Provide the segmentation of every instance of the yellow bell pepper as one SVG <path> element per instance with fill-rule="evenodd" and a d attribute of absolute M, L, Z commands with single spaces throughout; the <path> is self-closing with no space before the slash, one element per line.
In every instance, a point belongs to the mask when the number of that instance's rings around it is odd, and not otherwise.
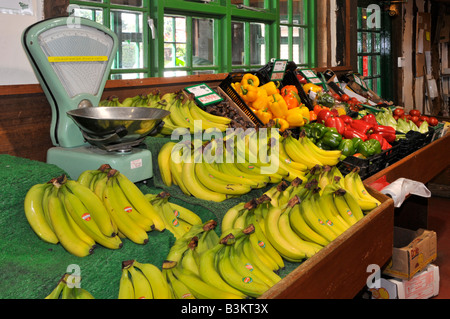
<path fill-rule="evenodd" d="M 300 127 L 304 125 L 305 125 L 305 121 L 303 111 L 300 107 L 299 107 L 288 110 L 288 113 L 285 118 L 288 123 L 290 128 Z"/>
<path fill-rule="evenodd" d="M 270 111 L 267 110 L 269 109 L 261 109 L 259 110 L 255 110 L 255 115 L 260 119 L 263 124 L 267 124 L 272 119 L 272 115 Z"/>
<path fill-rule="evenodd" d="M 303 104 L 302 103 L 299 107 L 300 111 L 302 115 L 305 120 L 305 123 L 307 123 L 311 121 L 310 116 L 310 111 L 308 107 L 307 107 Z"/>
<path fill-rule="evenodd" d="M 288 121 L 282 118 L 276 118 L 274 119 L 275 125 L 274 127 L 279 129 L 280 132 L 283 132 L 290 127 L 290 125 Z"/>
<path fill-rule="evenodd" d="M 241 85 L 240 90 L 240 94 L 244 101 L 245 102 L 248 104 L 252 103 L 253 102 L 257 99 L 258 95 L 258 91 L 257 87 L 250 85 L 246 84 L 248 85 Z"/>
<path fill-rule="evenodd" d="M 277 93 L 277 87 L 275 83 L 276 82 L 270 81 L 269 82 L 261 86 L 259 86 L 265 90 L 269 96 Z"/>
<path fill-rule="evenodd" d="M 269 108 L 275 118 L 284 118 L 287 114 L 288 110 L 288 106 L 287 104 L 281 95 L 277 93 L 270 96 L 269 97 Z"/>
<path fill-rule="evenodd" d="M 241 81 L 241 85 L 250 85 L 256 87 L 258 87 L 260 83 L 260 82 L 259 78 L 255 75 L 248 73 L 246 73 L 243 77 Z"/>
<path fill-rule="evenodd" d="M 241 83 L 239 82 L 234 82 L 236 83 L 231 83 L 232 88 L 239 94 L 240 92 Z"/>
<path fill-rule="evenodd" d="M 316 93 L 321 92 L 323 90 L 322 87 L 319 86 L 312 83 L 308 83 L 304 85 L 303 84 L 303 88 L 306 94 L 309 94 L 309 91 L 312 91 Z"/>
<path fill-rule="evenodd" d="M 260 109 L 265 109 L 268 107 L 269 99 L 268 101 L 268 96 L 266 91 L 260 87 L 258 87 L 258 91 L 256 100 L 252 103 L 252 107 L 255 109 L 259 110 Z"/>

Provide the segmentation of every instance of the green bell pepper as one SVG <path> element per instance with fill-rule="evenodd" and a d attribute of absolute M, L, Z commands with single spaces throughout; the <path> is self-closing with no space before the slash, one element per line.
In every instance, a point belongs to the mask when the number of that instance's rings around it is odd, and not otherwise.
<path fill-rule="evenodd" d="M 325 141 L 319 140 L 315 142 L 316 146 L 317 146 L 322 149 L 325 150 L 331 150 L 332 148 L 326 144 L 323 142 Z"/>
<path fill-rule="evenodd" d="M 368 158 L 374 155 L 381 153 L 381 145 L 379 141 L 374 139 L 370 139 L 362 143 L 358 146 L 358 152 L 362 154 L 364 157 Z"/>
<path fill-rule="evenodd" d="M 332 130 L 328 130 L 323 136 L 320 140 L 323 141 L 324 144 L 329 146 L 332 149 L 337 149 L 340 144 L 342 140 L 342 135 Z"/>
<path fill-rule="evenodd" d="M 342 153 L 342 155 L 346 156 L 350 156 L 354 154 L 355 154 L 355 149 L 353 143 L 354 142 L 350 139 L 343 139 L 339 145 L 338 148 Z"/>
<path fill-rule="evenodd" d="M 328 130 L 328 128 L 324 125 L 320 123 L 314 123 L 311 129 L 313 130 L 311 131 L 313 138 L 315 138 L 317 140 L 321 139 Z"/>
<path fill-rule="evenodd" d="M 355 137 L 351 139 L 353 143 L 353 146 L 356 153 L 357 151 L 359 146 L 363 141 L 362 139 L 358 137 Z"/>
<path fill-rule="evenodd" d="M 311 139 L 315 138 L 313 137 L 312 128 L 310 124 L 306 124 L 300 128 L 300 131 L 304 131 L 306 136 Z"/>

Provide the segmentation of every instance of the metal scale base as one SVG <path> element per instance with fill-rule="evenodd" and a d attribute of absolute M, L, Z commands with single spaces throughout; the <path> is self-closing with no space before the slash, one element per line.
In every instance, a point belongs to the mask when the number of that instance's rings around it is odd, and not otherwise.
<path fill-rule="evenodd" d="M 141 181 L 152 178 L 153 172 L 152 154 L 148 149 L 134 147 L 130 151 L 126 152 L 113 151 L 109 152 L 90 145 L 71 148 L 55 147 L 50 148 L 47 153 L 47 163 L 56 165 L 62 169 L 68 174 L 70 178 L 76 180 L 83 171 L 88 170 L 97 169 L 103 164 L 108 164 L 114 169 L 118 170 L 135 183 Z"/>

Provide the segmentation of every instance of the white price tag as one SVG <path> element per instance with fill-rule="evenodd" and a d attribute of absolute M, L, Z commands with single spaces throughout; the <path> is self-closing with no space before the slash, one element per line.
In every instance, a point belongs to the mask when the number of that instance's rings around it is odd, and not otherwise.
<path fill-rule="evenodd" d="M 130 168 L 133 169 L 141 168 L 143 165 L 142 159 L 137 159 L 130 162 Z"/>

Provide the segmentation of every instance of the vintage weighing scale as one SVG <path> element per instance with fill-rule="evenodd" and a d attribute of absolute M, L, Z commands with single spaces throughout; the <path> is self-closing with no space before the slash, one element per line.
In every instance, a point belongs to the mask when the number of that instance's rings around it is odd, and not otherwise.
<path fill-rule="evenodd" d="M 114 32 L 100 24 L 84 18 L 60 17 L 41 21 L 28 27 L 23 33 L 22 44 L 52 109 L 51 138 L 54 146 L 47 151 L 47 163 L 54 164 L 61 168 L 73 179 L 77 179 L 82 172 L 89 169 L 96 169 L 103 164 L 107 164 L 123 173 L 134 182 L 146 180 L 153 176 L 152 153 L 141 144 L 146 136 L 158 130 L 163 124 L 162 119 L 170 113 L 162 109 L 139 107 L 98 107 L 117 49 L 117 37 Z"/>

